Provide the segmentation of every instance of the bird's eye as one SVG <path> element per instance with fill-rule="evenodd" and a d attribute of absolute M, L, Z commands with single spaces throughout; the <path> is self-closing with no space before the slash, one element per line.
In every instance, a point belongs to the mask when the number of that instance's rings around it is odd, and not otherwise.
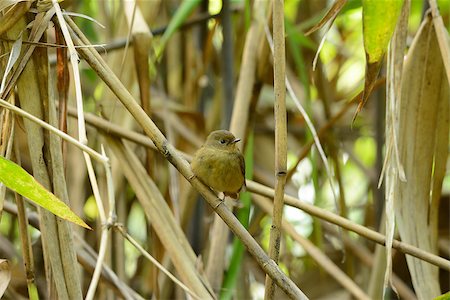
<path fill-rule="evenodd" d="M 221 144 L 225 144 L 226 142 L 226 140 L 222 139 L 220 141 Z"/>

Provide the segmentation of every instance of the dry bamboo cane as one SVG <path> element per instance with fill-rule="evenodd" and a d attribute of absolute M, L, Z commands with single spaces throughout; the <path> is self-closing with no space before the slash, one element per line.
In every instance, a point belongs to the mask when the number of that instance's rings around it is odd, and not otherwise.
<path fill-rule="evenodd" d="M 286 110 L 285 93 L 286 95 L 285 76 L 285 46 L 284 23 L 284 5 L 283 0 L 273 0 L 273 26 L 274 48 L 273 60 L 274 78 L 274 87 L 275 101 L 274 106 L 275 128 L 275 173 L 276 177 L 272 224 L 270 232 L 269 257 L 277 263 L 279 258 L 282 223 L 282 217 L 284 202 L 284 190 L 286 181 L 287 167 L 287 133 Z M 275 284 L 269 276 L 266 276 L 265 289 L 265 299 L 273 299 L 275 291 Z"/>

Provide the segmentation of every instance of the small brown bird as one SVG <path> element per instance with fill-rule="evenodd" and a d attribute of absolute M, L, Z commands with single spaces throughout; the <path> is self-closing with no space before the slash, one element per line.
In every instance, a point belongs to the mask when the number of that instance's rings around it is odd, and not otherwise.
<path fill-rule="evenodd" d="M 218 130 L 210 133 L 204 145 L 196 152 L 191 164 L 192 169 L 197 178 L 217 192 L 223 192 L 224 196 L 229 196 L 235 199 L 238 199 L 238 194 L 245 185 L 245 162 L 243 156 L 235 144 L 241 140 L 236 138 L 231 132 L 224 130 Z"/>

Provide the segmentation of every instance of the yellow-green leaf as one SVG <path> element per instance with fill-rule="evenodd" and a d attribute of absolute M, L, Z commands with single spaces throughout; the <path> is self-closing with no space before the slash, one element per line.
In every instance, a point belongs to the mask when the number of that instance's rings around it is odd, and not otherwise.
<path fill-rule="evenodd" d="M 25 197 L 59 217 L 89 229 L 91 228 L 67 206 L 64 202 L 57 198 L 54 194 L 47 190 L 20 166 L 0 156 L 0 182 L 10 189 Z"/>
<path fill-rule="evenodd" d="M 355 114 L 353 120 L 354 121 L 357 115 L 362 109 L 369 97 L 374 85 L 381 67 L 383 57 L 387 49 L 390 40 L 393 34 L 403 6 L 403 0 L 363 0 L 363 35 L 366 58 L 366 67 L 364 91 L 363 96 L 358 106 Z"/>
<path fill-rule="evenodd" d="M 446 293 L 441 295 L 433 299 L 436 300 L 450 300 L 450 292 L 448 292 Z"/>
<path fill-rule="evenodd" d="M 364 47 L 366 52 L 367 62 L 369 64 L 380 61 L 385 53 L 396 26 L 403 4 L 403 0 L 363 0 L 363 27 Z"/>

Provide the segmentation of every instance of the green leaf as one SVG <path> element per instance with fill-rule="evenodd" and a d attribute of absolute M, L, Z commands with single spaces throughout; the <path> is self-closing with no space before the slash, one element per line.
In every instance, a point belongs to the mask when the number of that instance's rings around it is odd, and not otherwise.
<path fill-rule="evenodd" d="M 373 63 L 381 61 L 387 48 L 396 26 L 403 4 L 403 0 L 363 0 L 363 26 L 364 46 L 368 60 L 367 63 Z"/>
<path fill-rule="evenodd" d="M 156 58 L 159 59 L 169 39 L 178 29 L 186 20 L 192 12 L 201 2 L 201 0 L 184 0 L 177 10 L 174 15 L 171 19 L 162 37 L 161 38 L 159 46 L 156 51 Z"/>
<path fill-rule="evenodd" d="M 0 182 L 10 189 L 25 197 L 59 217 L 91 230 L 87 224 L 72 211 L 65 203 L 60 200 L 53 194 L 47 190 L 20 166 L 0 156 Z"/>
<path fill-rule="evenodd" d="M 448 292 L 446 293 L 441 295 L 433 299 L 436 300 L 450 300 L 450 292 Z"/>
<path fill-rule="evenodd" d="M 366 56 L 366 66 L 364 92 L 363 96 L 359 103 L 352 122 L 353 123 L 367 101 L 373 88 L 381 68 L 383 57 L 387 49 L 390 40 L 393 34 L 401 12 L 403 4 L 403 0 L 363 0 L 363 37 Z"/>

